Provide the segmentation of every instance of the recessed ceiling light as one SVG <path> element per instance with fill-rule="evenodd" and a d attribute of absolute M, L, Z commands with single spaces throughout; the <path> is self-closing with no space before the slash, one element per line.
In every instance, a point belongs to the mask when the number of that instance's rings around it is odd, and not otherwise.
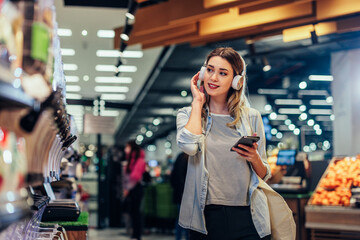
<path fill-rule="evenodd" d="M 81 89 L 82 88 L 78 85 L 66 85 L 66 92 L 79 92 Z"/>
<path fill-rule="evenodd" d="M 297 127 L 293 124 L 291 124 L 287 127 L 291 130 L 293 130 Z"/>
<path fill-rule="evenodd" d="M 132 83 L 132 78 L 128 77 L 95 77 L 95 82 L 100 83 Z"/>
<path fill-rule="evenodd" d="M 101 111 L 100 114 L 100 116 L 115 116 L 113 117 L 119 116 L 120 112 L 116 110 L 104 110 L 106 111 Z"/>
<path fill-rule="evenodd" d="M 264 108 L 266 111 L 270 111 L 272 108 L 273 107 L 269 104 L 266 104 L 264 107 Z"/>
<path fill-rule="evenodd" d="M 81 34 L 84 36 L 87 36 L 88 34 L 87 30 L 82 30 Z"/>
<path fill-rule="evenodd" d="M 114 65 L 96 65 L 95 69 L 96 71 L 113 72 L 119 72 L 117 71 L 124 72 L 135 72 L 137 71 L 137 67 L 135 66 L 126 65 L 122 65 L 118 68 Z"/>
<path fill-rule="evenodd" d="M 158 126 L 160 123 L 160 119 L 156 118 L 153 120 L 153 124 L 156 126 Z"/>
<path fill-rule="evenodd" d="M 332 110 L 330 109 L 310 109 L 309 112 L 311 115 L 330 115 L 332 114 Z"/>
<path fill-rule="evenodd" d="M 78 68 L 79 67 L 75 64 L 63 64 L 63 70 L 66 71 L 76 71 Z"/>
<path fill-rule="evenodd" d="M 300 105 L 302 104 L 302 100 L 300 99 L 276 99 L 275 102 L 276 105 Z"/>
<path fill-rule="evenodd" d="M 89 80 L 89 76 L 88 75 L 84 75 L 83 78 L 84 81 L 88 81 Z"/>
<path fill-rule="evenodd" d="M 305 89 L 307 87 L 307 83 L 304 81 L 303 81 L 299 83 L 299 88 L 301 89 Z"/>
<path fill-rule="evenodd" d="M 258 91 L 259 94 L 262 94 L 267 95 L 265 94 L 272 95 L 287 95 L 288 93 L 288 91 L 283 89 L 265 89 L 259 88 Z"/>
<path fill-rule="evenodd" d="M 304 112 L 306 110 L 306 106 L 305 105 L 301 105 L 299 108 L 300 111 Z"/>
<path fill-rule="evenodd" d="M 308 116 L 307 115 L 306 113 L 302 113 L 299 117 L 301 121 L 302 121 L 306 120 Z"/>
<path fill-rule="evenodd" d="M 62 48 L 61 49 L 61 55 L 64 56 L 73 56 L 75 55 L 75 51 L 74 49 Z"/>
<path fill-rule="evenodd" d="M 313 126 L 315 122 L 314 121 L 313 119 L 309 119 L 307 122 L 308 126 Z"/>
<path fill-rule="evenodd" d="M 331 75 L 310 75 L 309 78 L 309 80 L 314 81 L 333 81 L 333 76 Z"/>
<path fill-rule="evenodd" d="M 278 131 L 277 129 L 273 128 L 271 130 L 271 134 L 274 135 L 276 135 Z"/>
<path fill-rule="evenodd" d="M 73 82 L 78 82 L 79 81 L 79 77 L 77 76 L 65 76 L 65 78 L 66 82 L 70 82 L 68 83 Z"/>
<path fill-rule="evenodd" d="M 277 114 L 274 112 L 272 112 L 269 117 L 270 117 L 271 120 L 275 120 L 277 118 Z"/>
<path fill-rule="evenodd" d="M 129 91 L 129 88 L 125 86 L 95 86 L 95 89 L 94 87 L 95 92 L 120 92 L 124 93 Z"/>
<path fill-rule="evenodd" d="M 115 57 L 132 58 L 141 58 L 143 57 L 143 53 L 142 51 L 128 50 L 127 50 L 122 53 L 120 51 L 116 50 L 97 50 L 96 52 L 96 56 L 99 57 Z"/>
<path fill-rule="evenodd" d="M 291 120 L 289 119 L 287 119 L 283 122 L 287 125 L 290 125 L 291 124 Z"/>
<path fill-rule="evenodd" d="M 69 36 L 72 36 L 72 32 L 71 29 L 59 28 L 58 28 L 57 32 L 58 36 L 67 36 L 65 37 Z"/>
<path fill-rule="evenodd" d="M 129 40 L 129 36 L 126 34 L 122 33 L 120 36 L 121 39 L 125 41 L 128 41 Z"/>
<path fill-rule="evenodd" d="M 66 93 L 66 98 L 69 99 L 82 99 L 82 96 L 79 94 L 70 93 Z"/>
<path fill-rule="evenodd" d="M 319 130 L 320 129 L 320 125 L 319 124 L 315 124 L 313 127 L 314 130 Z"/>
<path fill-rule="evenodd" d="M 295 135 L 299 135 L 300 133 L 300 129 L 299 128 L 295 128 L 293 132 Z"/>
<path fill-rule="evenodd" d="M 114 38 L 115 34 L 116 33 L 112 30 L 98 30 L 97 32 L 97 36 L 100 38 Z"/>
<path fill-rule="evenodd" d="M 283 137 L 283 134 L 280 132 L 279 131 L 276 135 L 277 138 L 280 139 Z"/>
<path fill-rule="evenodd" d="M 188 95 L 187 91 L 183 90 L 182 92 L 181 90 L 181 95 L 182 97 L 186 97 Z"/>
<path fill-rule="evenodd" d="M 124 94 L 102 94 L 101 97 L 101 99 L 106 100 L 124 100 L 126 99 L 126 95 Z"/>
<path fill-rule="evenodd" d="M 148 130 L 145 135 L 150 138 L 151 137 L 153 136 L 153 132 L 149 130 Z"/>
<path fill-rule="evenodd" d="M 301 111 L 297 108 L 280 108 L 278 111 L 279 113 L 284 114 L 301 114 Z"/>

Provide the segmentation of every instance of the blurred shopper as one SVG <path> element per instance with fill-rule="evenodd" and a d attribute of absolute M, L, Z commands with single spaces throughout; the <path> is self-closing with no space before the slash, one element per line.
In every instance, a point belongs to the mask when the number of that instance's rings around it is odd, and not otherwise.
<path fill-rule="evenodd" d="M 266 196 L 258 187 L 259 181 L 258 176 L 265 181 L 271 174 L 269 165 L 266 158 L 264 129 L 260 113 L 249 106 L 248 100 L 245 94 L 246 80 L 246 65 L 241 56 L 233 48 L 217 48 L 208 55 L 204 67 L 191 80 L 190 85 L 193 98 L 191 106 L 180 109 L 177 115 L 177 143 L 181 150 L 190 155 L 184 191 L 181 205 L 179 223 L 182 227 L 190 229 L 190 239 L 212 239 L 220 240 L 235 239 L 248 240 L 271 239 L 270 219 Z M 241 136 L 260 135 L 260 140 L 251 147 L 240 145 L 244 150 L 232 147 Z M 200 90 L 197 85 L 200 79 Z M 291 240 L 293 238 L 282 238 Z"/>
<path fill-rule="evenodd" d="M 127 143 L 124 150 L 126 157 L 127 164 L 124 165 L 124 176 L 123 180 L 124 196 L 125 197 L 124 204 L 124 211 L 130 214 L 130 218 L 132 230 L 131 239 L 141 240 L 142 223 L 140 207 L 143 196 L 143 187 L 141 183 L 143 175 L 145 171 L 145 153 L 136 142 L 132 140 Z"/>
<path fill-rule="evenodd" d="M 188 160 L 188 156 L 187 154 L 182 152 L 178 156 L 173 166 L 173 169 L 171 173 L 170 180 L 171 184 L 173 188 L 173 202 L 178 205 L 178 208 L 180 208 L 181 201 L 183 193 L 185 183 L 187 168 Z M 176 234 L 176 240 L 180 240 L 182 237 L 182 235 L 185 235 L 185 240 L 189 240 L 189 231 L 178 224 L 178 220 L 177 219 L 175 228 Z"/>

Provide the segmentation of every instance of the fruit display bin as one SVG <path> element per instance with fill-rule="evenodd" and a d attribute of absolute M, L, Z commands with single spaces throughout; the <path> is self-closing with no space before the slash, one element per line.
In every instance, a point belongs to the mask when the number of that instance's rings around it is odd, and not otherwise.
<path fill-rule="evenodd" d="M 310 231 L 311 240 L 332 239 L 356 239 L 360 240 L 360 211 L 353 195 L 353 192 L 357 192 L 360 184 L 360 155 L 356 157 L 337 157 L 332 159 L 320 180 L 313 194 L 309 200 L 307 206 L 305 207 L 306 219 L 305 227 Z"/>

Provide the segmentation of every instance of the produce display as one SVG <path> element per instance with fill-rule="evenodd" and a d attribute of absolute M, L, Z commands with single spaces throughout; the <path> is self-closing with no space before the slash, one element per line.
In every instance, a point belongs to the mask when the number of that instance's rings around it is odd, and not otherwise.
<path fill-rule="evenodd" d="M 318 185 L 315 192 L 310 200 L 310 204 L 314 205 L 337 206 L 350 206 L 350 200 L 355 189 L 360 187 L 360 157 L 359 155 L 356 157 L 347 157 L 339 159 L 333 159 L 330 163 Z"/>

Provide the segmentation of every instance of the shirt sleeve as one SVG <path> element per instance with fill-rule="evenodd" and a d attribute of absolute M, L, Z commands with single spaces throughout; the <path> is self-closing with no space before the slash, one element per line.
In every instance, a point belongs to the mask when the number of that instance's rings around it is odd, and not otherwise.
<path fill-rule="evenodd" d="M 252 123 L 254 127 L 254 133 L 258 133 L 257 134 L 260 138 L 259 142 L 258 143 L 258 151 L 260 156 L 263 163 L 267 169 L 266 175 L 265 175 L 263 179 L 264 181 L 268 180 L 271 176 L 271 171 L 270 166 L 268 163 L 266 153 L 266 140 L 265 136 L 264 127 L 262 119 L 260 112 L 256 111 L 256 113 Z"/>
<path fill-rule="evenodd" d="M 184 152 L 191 156 L 195 155 L 200 149 L 200 144 L 203 137 L 202 133 L 198 135 L 192 133 L 188 130 L 185 127 L 189 119 L 190 115 L 190 111 L 186 108 L 183 108 L 178 111 L 177 118 L 177 144 L 180 149 Z"/>

